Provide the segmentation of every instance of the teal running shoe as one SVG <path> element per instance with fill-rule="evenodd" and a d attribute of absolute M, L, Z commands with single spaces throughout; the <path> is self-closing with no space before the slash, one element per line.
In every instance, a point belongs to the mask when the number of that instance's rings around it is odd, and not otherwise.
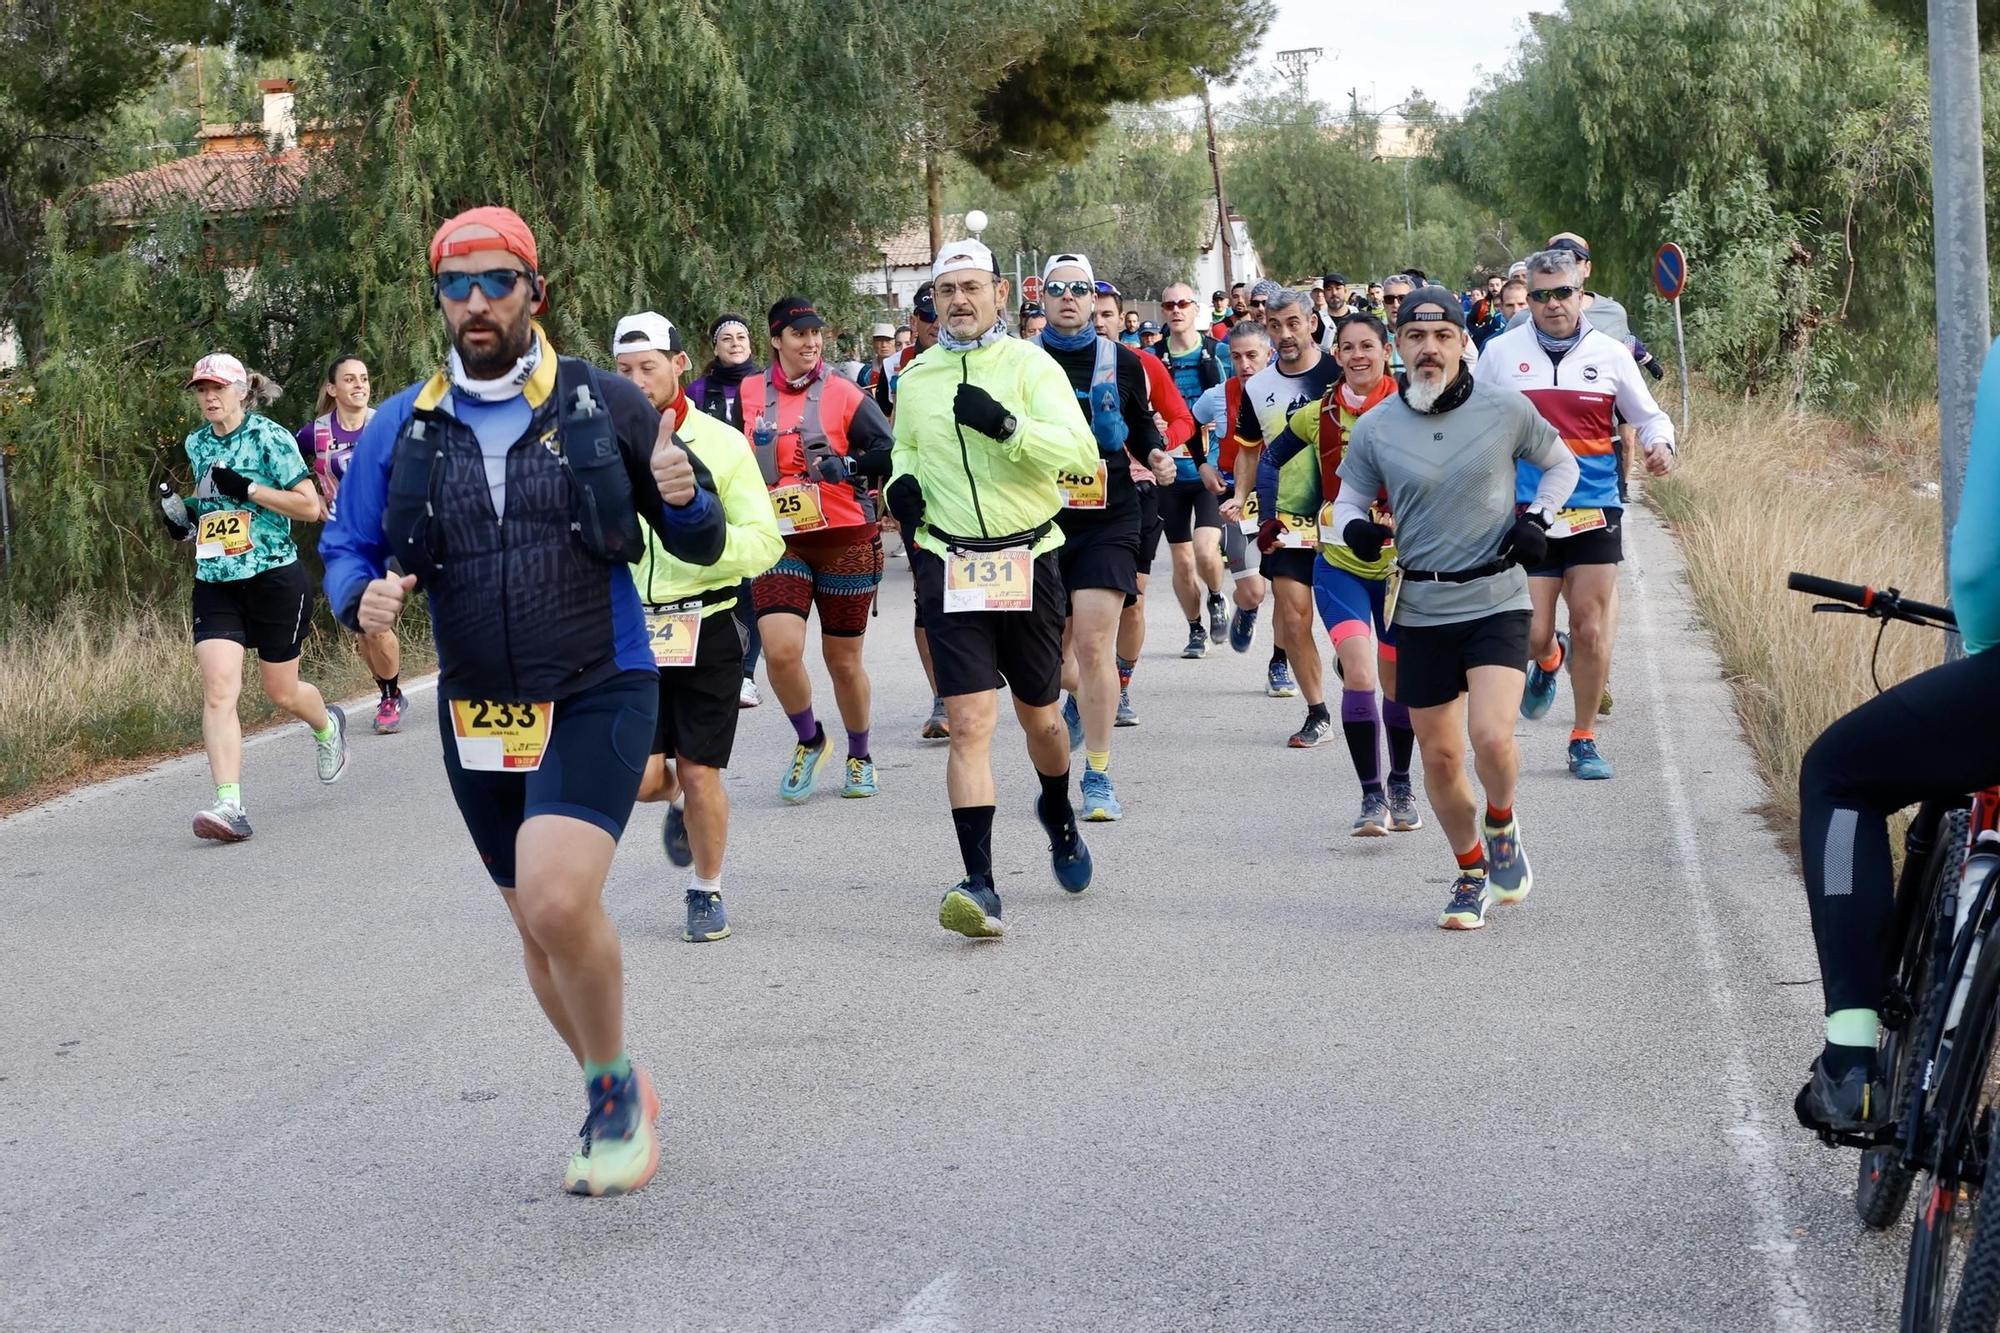
<path fill-rule="evenodd" d="M 1528 664 L 1527 680 L 1520 709 L 1522 717 L 1532 720 L 1544 717 L 1549 711 L 1556 697 L 1558 685 L 1557 676 L 1569 660 L 1570 638 L 1566 632 L 1558 631 L 1555 636 L 1563 659 L 1554 671 L 1544 670 L 1538 663 L 1531 660 Z"/>
<path fill-rule="evenodd" d="M 812 745 L 801 743 L 795 745 L 791 764 L 780 784 L 779 793 L 782 799 L 792 803 L 802 802 L 811 796 L 815 788 L 818 775 L 828 756 L 829 744 L 823 726 Z"/>

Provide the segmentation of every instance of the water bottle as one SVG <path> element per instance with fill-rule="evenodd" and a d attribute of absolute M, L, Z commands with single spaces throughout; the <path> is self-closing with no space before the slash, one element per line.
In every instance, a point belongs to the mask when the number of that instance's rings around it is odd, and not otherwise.
<path fill-rule="evenodd" d="M 1987 830 L 1979 833 L 1963 867 L 1958 885 L 1954 939 L 1965 929 L 1980 887 L 1986 878 L 2000 866 L 2000 832 Z M 1979 958 L 1979 945 L 1975 942 L 1969 952 L 1965 967 L 1958 981 L 1946 1018 L 1945 1026 L 1948 1031 L 1956 1028 Z"/>
<path fill-rule="evenodd" d="M 158 484 L 158 503 L 170 526 L 184 537 L 192 528 L 193 524 L 183 499 L 165 482 Z"/>
<path fill-rule="evenodd" d="M 775 425 L 760 417 L 752 426 L 753 453 L 767 486 L 776 484 L 779 480 L 775 444 L 777 433 Z"/>

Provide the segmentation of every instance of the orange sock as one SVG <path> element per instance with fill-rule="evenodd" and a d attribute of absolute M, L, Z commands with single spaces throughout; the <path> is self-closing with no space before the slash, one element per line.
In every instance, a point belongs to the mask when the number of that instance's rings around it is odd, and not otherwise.
<path fill-rule="evenodd" d="M 1484 868 L 1485 860 L 1483 846 L 1477 843 L 1469 850 L 1455 853 L 1458 866 L 1463 870 L 1479 870 Z"/>
<path fill-rule="evenodd" d="M 1577 728 L 1573 728 L 1570 734 L 1570 739 L 1572 743 L 1579 740 L 1594 740 L 1594 730 Z"/>
<path fill-rule="evenodd" d="M 1489 802 L 1486 815 L 1486 822 L 1490 828 L 1503 828 L 1514 820 L 1514 813 L 1511 806 L 1504 809 L 1494 807 Z"/>
<path fill-rule="evenodd" d="M 1540 660 L 1536 663 L 1544 672 L 1553 673 L 1559 669 L 1564 660 L 1564 654 L 1561 642 L 1558 640 L 1550 657 L 1544 660 Z"/>

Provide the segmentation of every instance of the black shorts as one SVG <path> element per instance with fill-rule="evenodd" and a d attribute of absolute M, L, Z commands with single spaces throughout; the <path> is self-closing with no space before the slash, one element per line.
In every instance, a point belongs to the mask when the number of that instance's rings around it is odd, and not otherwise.
<path fill-rule="evenodd" d="M 1471 620 L 1436 626 L 1416 626 L 1400 623 L 1395 626 L 1397 661 L 1395 700 L 1408 708 L 1434 707 L 1454 702 L 1466 689 L 1469 669 L 1484 666 L 1500 666 L 1526 672 L 1531 612 L 1511 609 Z"/>
<path fill-rule="evenodd" d="M 945 564 L 939 556 L 917 547 L 911 551 L 911 569 L 928 638 L 938 694 L 943 697 L 984 692 L 1006 684 L 1020 703 L 1032 706 L 1052 705 L 1060 694 L 1061 642 L 1068 605 L 1056 552 L 1035 558 L 1032 608 L 1025 612 L 946 612 L 943 608 Z"/>
<path fill-rule="evenodd" d="M 1530 577 L 1561 578 L 1569 568 L 1591 565 L 1616 565 L 1622 563 L 1622 509 L 1607 507 L 1603 509 L 1606 526 L 1572 536 L 1548 541 L 1548 558 L 1543 563 L 1526 570 Z"/>
<path fill-rule="evenodd" d="M 556 703 L 547 750 L 537 770 L 518 773 L 466 770 L 459 762 L 449 703 L 441 699 L 438 712 L 445 764 L 452 793 L 476 849 L 496 885 L 504 889 L 514 887 L 517 834 L 528 817 L 555 814 L 587 822 L 618 838 L 623 832 L 647 762 L 659 701 L 657 675 L 631 671 Z"/>
<path fill-rule="evenodd" d="M 1191 542 L 1194 528 L 1222 529 L 1218 498 L 1199 480 L 1180 480 L 1164 490 L 1161 500 L 1165 539 L 1171 546 Z"/>
<path fill-rule="evenodd" d="M 297 660 L 311 624 L 313 594 L 311 580 L 298 560 L 243 579 L 223 582 L 196 581 L 192 601 L 193 638 L 195 643 L 218 639 L 231 641 L 256 651 L 262 662 L 274 664 Z"/>
<path fill-rule="evenodd" d="M 1285 578 L 1298 582 L 1309 588 L 1313 587 L 1316 551 L 1291 548 L 1279 548 L 1262 555 L 1259 572 L 1267 579 Z"/>
<path fill-rule="evenodd" d="M 1140 502 L 1140 531 L 1135 571 L 1148 574 L 1158 551 L 1165 524 L 1163 513 L 1163 496 L 1156 482 L 1135 482 Z"/>
<path fill-rule="evenodd" d="M 1140 568 L 1140 544 L 1128 525 L 1117 523 L 1079 524 L 1066 530 L 1064 543 L 1055 553 L 1064 589 L 1070 593 L 1085 589 L 1100 588 L 1117 591 L 1132 599 L 1138 592 L 1137 575 Z M 928 603 L 925 612 L 927 626 L 931 617 Z"/>
<path fill-rule="evenodd" d="M 659 705 L 651 753 L 682 758 L 719 770 L 729 766 L 740 708 L 742 666 L 747 640 L 733 613 L 717 612 L 704 617 L 692 665 L 659 668 Z"/>

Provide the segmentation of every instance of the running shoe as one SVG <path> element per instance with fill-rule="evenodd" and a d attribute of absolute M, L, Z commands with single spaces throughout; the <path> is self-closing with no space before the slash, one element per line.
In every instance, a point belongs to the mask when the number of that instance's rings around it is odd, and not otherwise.
<path fill-rule="evenodd" d="M 1460 875 L 1453 887 L 1453 893 L 1438 922 L 1441 928 L 1453 930 L 1476 930 L 1484 927 L 1486 910 L 1491 898 L 1487 877 L 1473 872 Z"/>
<path fill-rule="evenodd" d="M 1892 1121 L 1893 1117 L 1888 1090 L 1873 1060 L 1857 1065 L 1836 1079 L 1825 1070 L 1823 1054 L 1812 1065 L 1810 1079 L 1795 1098 L 1795 1113 L 1805 1127 L 1841 1133 L 1868 1133 Z"/>
<path fill-rule="evenodd" d="M 1249 652 L 1253 644 L 1258 611 L 1254 609 L 1239 609 L 1234 612 L 1230 622 L 1228 633 L 1231 649 L 1240 654 Z"/>
<path fill-rule="evenodd" d="M 1559 672 L 1568 661 L 1570 638 L 1566 632 L 1558 631 L 1555 637 L 1563 658 L 1554 671 L 1544 670 L 1538 662 L 1531 660 L 1528 664 L 1527 680 L 1520 710 L 1523 718 L 1538 719 L 1547 714 L 1556 698 Z"/>
<path fill-rule="evenodd" d="M 781 798 L 792 803 L 799 803 L 809 798 L 815 787 L 818 775 L 828 755 L 829 747 L 828 739 L 822 727 L 813 744 L 795 743 L 792 761 L 780 784 L 779 791 Z"/>
<path fill-rule="evenodd" d="M 1390 815 L 1390 832 L 1406 832 L 1421 829 L 1423 821 L 1410 781 L 1406 778 L 1398 779 L 1392 777 L 1387 783 L 1387 798 Z"/>
<path fill-rule="evenodd" d="M 378 705 L 374 718 L 373 727 L 376 734 L 394 734 L 401 729 L 405 705 L 404 697 L 399 693 L 383 696 Z"/>
<path fill-rule="evenodd" d="M 1391 816 L 1388 802 L 1382 793 L 1373 791 L 1364 793 L 1360 812 L 1353 824 L 1351 832 L 1353 837 L 1379 837 L 1388 835 Z"/>
<path fill-rule="evenodd" d="M 1093 859 L 1074 819 L 1070 819 L 1060 828 L 1053 828 L 1044 820 L 1042 826 L 1049 839 L 1052 869 L 1058 883 L 1067 893 L 1078 894 L 1090 887 L 1093 871 Z"/>
<path fill-rule="evenodd" d="M 1077 699 L 1073 693 L 1066 697 L 1062 710 L 1062 717 L 1067 728 L 1069 748 L 1073 752 L 1081 748 L 1084 741 L 1084 728 Z"/>
<path fill-rule="evenodd" d="M 570 1158 L 565 1175 L 565 1187 L 569 1193 L 594 1196 L 623 1195 L 643 1187 L 656 1173 L 660 1152 L 658 1136 L 653 1122 L 661 1108 L 648 1076 L 636 1067 L 621 1080 L 605 1073 L 588 1088 L 592 1105 L 580 1134 L 582 1145 Z"/>
<path fill-rule="evenodd" d="M 1309 714 L 1306 720 L 1299 730 L 1290 737 L 1287 743 L 1290 748 L 1315 748 L 1325 743 L 1330 738 L 1332 727 L 1330 716 Z"/>
<path fill-rule="evenodd" d="M 327 705 L 327 712 L 334 734 L 324 742 L 315 738 L 318 778 L 324 784 L 334 783 L 342 776 L 347 765 L 348 751 L 346 736 L 346 721 L 344 712 L 338 705 Z"/>
<path fill-rule="evenodd" d="M 1115 727 L 1131 727 L 1139 724 L 1139 718 L 1129 699 L 1129 688 L 1121 687 L 1119 701 L 1115 716 Z"/>
<path fill-rule="evenodd" d="M 761 696 L 754 678 L 744 677 L 739 692 L 739 709 L 756 708 L 761 702 Z"/>
<path fill-rule="evenodd" d="M 1113 822 L 1122 818 L 1122 807 L 1116 798 L 1108 773 L 1086 768 L 1081 780 L 1081 802 L 1084 820 L 1091 822 Z"/>
<path fill-rule="evenodd" d="M 241 805 L 233 801 L 218 801 L 215 806 L 196 814 L 193 821 L 193 832 L 198 838 L 227 843 L 240 842 L 252 837 L 252 828 Z"/>
<path fill-rule="evenodd" d="M 920 738 L 928 740 L 949 739 L 950 733 L 947 710 L 940 697 L 934 696 L 932 710 L 929 718 L 920 731 Z"/>
<path fill-rule="evenodd" d="M 1224 600 L 1219 594 L 1211 593 L 1206 597 L 1206 609 L 1208 621 L 1208 635 L 1211 643 L 1218 646 L 1224 642 L 1228 632 L 1228 623 Z"/>
<path fill-rule="evenodd" d="M 1583 780 L 1608 780 L 1615 776 L 1614 767 L 1599 753 L 1594 739 L 1580 738 L 1569 742 L 1567 760 L 1569 770 L 1574 777 Z"/>
<path fill-rule="evenodd" d="M 1208 637 L 1199 624 L 1191 623 L 1189 629 L 1189 637 L 1181 655 L 1183 659 L 1199 659 L 1205 657 L 1208 647 Z"/>
<path fill-rule="evenodd" d="M 662 835 L 664 848 L 669 861 L 678 868 L 692 865 L 693 857 L 687 829 L 684 809 L 669 803 L 663 825 Z"/>
<path fill-rule="evenodd" d="M 1492 890 L 1492 901 L 1502 906 L 1517 903 L 1528 897 L 1533 885 L 1532 871 L 1522 843 L 1518 822 L 1511 819 L 1504 828 L 1496 828 L 1482 820 L 1485 850 Z"/>
<path fill-rule="evenodd" d="M 874 796 L 878 792 L 873 759 L 850 757 L 846 760 L 846 780 L 841 793 L 843 798 L 866 798 Z"/>
<path fill-rule="evenodd" d="M 1287 698 L 1297 696 L 1297 687 L 1288 661 L 1279 661 L 1271 664 L 1268 669 L 1266 693 L 1268 697 L 1279 698 Z"/>
<path fill-rule="evenodd" d="M 725 910 L 719 893 L 690 888 L 686 892 L 687 921 L 683 934 L 683 940 L 690 943 L 711 942 L 727 938 L 731 933 Z"/>
<path fill-rule="evenodd" d="M 1613 696 L 1607 684 L 1601 695 L 1598 708 L 1598 716 L 1610 716 L 1613 708 Z"/>
<path fill-rule="evenodd" d="M 968 876 L 945 893 L 937 917 L 941 926 L 969 938 L 1000 938 L 1004 933 L 1000 897 L 992 885 Z"/>

